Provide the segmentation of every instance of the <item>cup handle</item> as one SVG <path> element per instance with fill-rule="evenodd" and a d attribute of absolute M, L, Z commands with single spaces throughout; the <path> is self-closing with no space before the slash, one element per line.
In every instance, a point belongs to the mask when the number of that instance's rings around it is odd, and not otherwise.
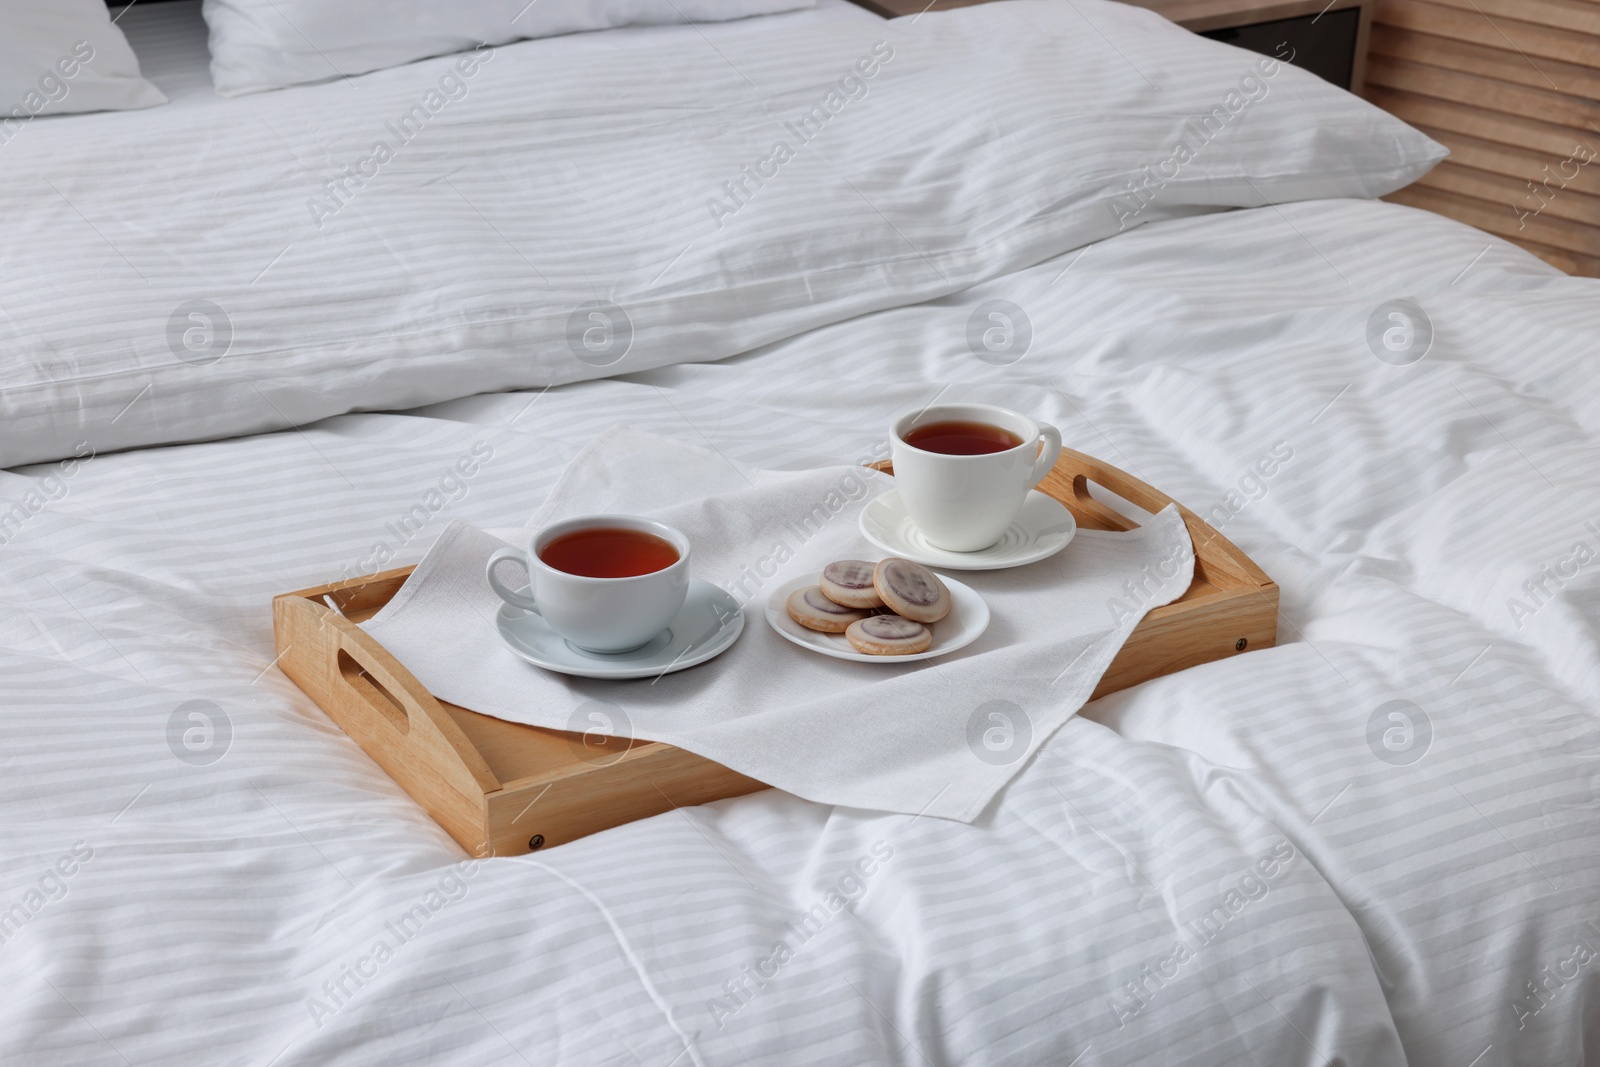
<path fill-rule="evenodd" d="M 496 551 L 489 559 L 486 568 L 486 574 L 488 582 L 501 599 L 512 606 L 538 614 L 542 613 L 532 597 L 505 587 L 495 573 L 498 563 L 509 560 L 517 562 L 526 568 L 527 564 L 526 555 L 519 549 L 508 547 Z"/>
<path fill-rule="evenodd" d="M 1034 463 L 1030 486 L 1036 486 L 1050 473 L 1059 458 L 1062 447 L 1062 440 L 1059 430 L 1052 425 L 1040 422 L 1040 452 Z"/>

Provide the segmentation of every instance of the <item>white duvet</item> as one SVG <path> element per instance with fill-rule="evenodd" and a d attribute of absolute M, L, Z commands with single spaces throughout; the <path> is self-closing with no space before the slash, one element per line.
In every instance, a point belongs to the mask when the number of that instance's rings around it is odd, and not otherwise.
<path fill-rule="evenodd" d="M 1600 513 L 1594 283 L 1563 277 L 1510 247 L 1426 213 L 1369 202 L 1316 202 L 1155 224 L 946 300 L 857 319 L 742 358 L 536 392 L 478 397 L 407 414 L 346 415 L 296 432 L 93 458 L 0 476 L 0 494 L 50 498 L 0 553 L 5 748 L 0 1061 L 32 1064 L 757 1063 L 1433 1065 L 1578 1063 L 1591 1053 L 1600 939 L 1595 519 Z M 1050 740 L 977 825 L 825 808 L 772 792 L 661 816 L 525 858 L 471 861 L 273 666 L 268 598 L 339 573 L 383 544 L 407 561 L 452 517 L 495 528 L 525 520 L 571 454 L 615 421 L 713 446 L 742 461 L 793 468 L 871 455 L 889 413 L 937 395 L 1012 404 L 1058 423 L 1072 444 L 1131 469 L 1219 522 L 1283 587 L 1280 646 L 1171 676 L 1092 704 Z M 1025 308 L 1034 341 L 1020 361 L 1002 369 L 967 349 L 964 324 L 986 300 Z M 1365 336 L 1375 308 L 1412 298 L 1433 321 L 1432 350 L 1408 367 L 1378 359 Z M 420 534 L 395 523 L 418 506 L 432 517 Z"/>

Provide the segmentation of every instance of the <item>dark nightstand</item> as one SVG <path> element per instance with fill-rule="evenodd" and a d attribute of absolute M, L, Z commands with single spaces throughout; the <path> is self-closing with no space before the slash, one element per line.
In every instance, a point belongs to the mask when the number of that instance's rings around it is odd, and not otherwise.
<path fill-rule="evenodd" d="M 1287 60 L 1359 95 L 1364 84 L 1368 38 L 1375 0 L 1123 0 L 1128 3 L 1155 11 L 1181 26 L 1208 37 L 1266 55 Z M 988 0 L 934 0 L 930 7 L 927 0 L 853 0 L 858 4 L 886 18 L 914 16 L 925 10 L 947 10 Z"/>

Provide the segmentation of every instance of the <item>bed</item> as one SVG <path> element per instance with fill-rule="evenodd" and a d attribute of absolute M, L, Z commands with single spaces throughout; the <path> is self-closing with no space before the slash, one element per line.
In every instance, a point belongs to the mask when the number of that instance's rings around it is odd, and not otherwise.
<path fill-rule="evenodd" d="M 12 1064 L 1412 1064 L 1415 1067 L 1591 1062 L 1600 1043 L 1600 292 L 1506 243 L 1432 214 L 1349 194 L 1152 202 L 1130 227 L 1089 214 L 1050 216 L 1057 203 L 1023 180 L 1011 206 L 1056 219 L 1000 248 L 967 247 L 995 221 L 976 210 L 955 235 L 947 258 L 904 255 L 869 283 L 802 263 L 813 300 L 793 305 L 742 289 L 732 311 L 686 281 L 679 316 L 635 314 L 642 363 L 569 362 L 559 376 L 516 325 L 517 288 L 586 260 L 597 273 L 678 232 L 650 231 L 621 206 L 572 194 L 617 261 L 531 253 L 518 209 L 480 176 L 565 189 L 610 188 L 565 160 L 533 175 L 460 154 L 482 128 L 440 128 L 438 156 L 352 202 L 327 261 L 242 257 L 274 243 L 271 214 L 206 227 L 207 204 L 270 188 L 278 169 L 345 162 L 389 86 L 434 75 L 426 63 L 348 83 L 226 100 L 204 77 L 204 28 L 184 1 L 128 10 L 121 26 L 170 105 L 139 113 L 41 119 L 3 153 L 0 704 L 5 861 L 0 873 L 0 1059 Z M 514 528 L 528 519 L 569 459 L 606 427 L 626 422 L 763 468 L 876 459 L 891 414 L 951 394 L 1031 412 L 1189 506 L 1246 550 L 1283 590 L 1279 646 L 1168 676 L 1088 705 L 973 823 L 826 807 L 771 791 L 651 818 L 524 858 L 471 859 L 274 666 L 269 599 L 344 573 L 382 544 L 396 563 L 415 562 L 446 521 Z M 491 71 L 646 66 L 674 49 L 699 48 L 704 61 L 853 32 L 863 51 L 884 25 L 843 2 L 758 24 L 615 31 L 501 47 Z M 460 333 L 386 337 L 395 355 L 334 366 L 357 347 L 339 323 L 433 299 L 443 322 L 481 292 Z M 165 349 L 173 308 L 203 298 L 228 308 L 229 351 Z M 1068 4 L 1109 45 L 1093 44 L 1109 71 L 1155 18 Z M 1031 338 L 1019 354 L 969 344 L 969 325 L 1003 302 L 1023 315 Z M 1012 4 L 927 17 L 928 30 L 1000 42 Z M 755 277 L 800 228 L 685 265 Z M 293 330 L 350 345 L 270 360 Z M 963 174 L 960 148 L 912 155 L 923 173 Z M 352 248 L 327 300 L 295 298 Z M 151 221 L 196 202 L 185 244 Z M 964 135 L 1004 121 L 985 103 L 953 123 Z M 417 225 L 384 228 L 440 184 Z M 428 525 L 399 533 L 392 520 L 426 507 Z M 734 204 L 746 220 L 788 187 Z"/>

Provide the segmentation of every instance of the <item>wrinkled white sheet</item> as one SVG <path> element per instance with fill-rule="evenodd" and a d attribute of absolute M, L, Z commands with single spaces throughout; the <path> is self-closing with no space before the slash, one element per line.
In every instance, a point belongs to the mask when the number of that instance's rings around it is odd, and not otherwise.
<path fill-rule="evenodd" d="M 529 393 L 480 396 L 408 413 L 346 416 L 276 435 L 88 458 L 0 475 L 0 504 L 27 517 L 0 529 L 0 813 L 0 1062 L 34 1064 L 758 1063 L 1547 1065 L 1592 1056 L 1600 911 L 1599 597 L 1600 400 L 1598 291 L 1480 233 L 1430 215 L 1378 203 L 1316 202 L 1152 225 L 934 304 L 882 312 L 735 359 Z M 795 469 L 874 456 L 890 413 L 937 396 L 1010 404 L 1057 423 L 1073 446 L 1106 457 L 1210 516 L 1282 585 L 1281 643 L 1094 702 L 1050 740 L 975 825 L 822 807 L 772 792 L 650 819 L 531 857 L 472 862 L 273 666 L 268 599 L 383 558 L 412 562 L 450 518 L 495 528 L 521 524 L 592 433 L 618 421 L 714 447 L 743 462 Z M 1431 350 L 1411 365 L 1367 339 L 1375 311 L 1409 298 L 1432 320 Z M 1032 324 L 1026 354 L 968 347 L 968 321 L 1002 299 Z"/>

